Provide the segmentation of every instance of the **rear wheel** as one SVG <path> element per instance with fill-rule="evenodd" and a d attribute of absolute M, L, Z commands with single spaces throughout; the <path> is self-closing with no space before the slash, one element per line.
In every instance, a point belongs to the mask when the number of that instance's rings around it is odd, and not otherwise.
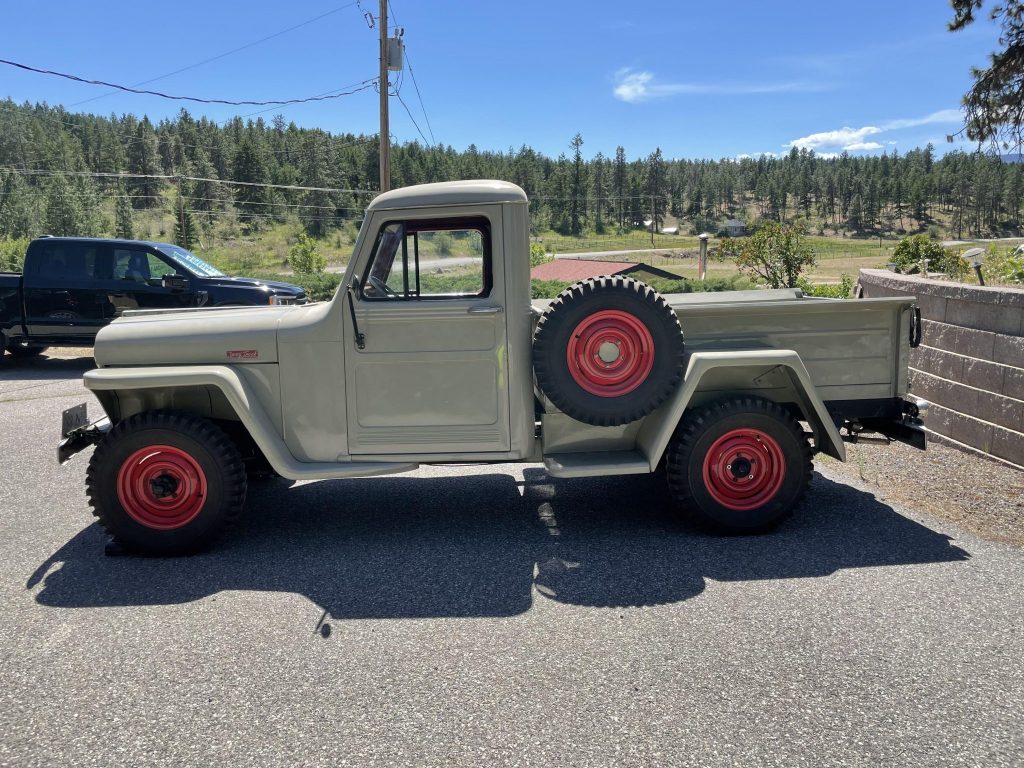
<path fill-rule="evenodd" d="M 135 415 L 117 425 L 96 448 L 87 471 L 87 491 L 94 513 L 105 528 L 125 549 L 142 554 L 171 555 L 192 553 L 213 544 L 240 516 L 246 492 L 246 474 L 243 462 L 234 444 L 220 428 L 205 419 L 175 411 L 153 411 Z"/>
<path fill-rule="evenodd" d="M 806 492 L 812 471 L 811 447 L 800 425 L 790 414 L 776 403 L 758 398 L 745 397 L 728 399 L 688 413 L 669 445 L 666 467 L 669 486 L 677 504 L 703 523 L 729 533 L 755 533 L 773 528 L 791 514 Z"/>

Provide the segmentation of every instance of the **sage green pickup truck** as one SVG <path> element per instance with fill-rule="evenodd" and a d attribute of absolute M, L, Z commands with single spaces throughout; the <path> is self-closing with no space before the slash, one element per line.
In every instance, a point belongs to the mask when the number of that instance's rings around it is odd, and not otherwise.
<path fill-rule="evenodd" d="M 248 481 L 262 471 L 296 480 L 361 477 L 404 472 L 423 464 L 538 462 L 555 478 L 660 473 L 680 510 L 723 532 L 748 533 L 769 530 L 792 512 L 808 489 L 814 451 L 845 459 L 844 442 L 870 432 L 925 448 L 920 412 L 927 404 L 908 397 L 908 350 L 919 342 L 920 320 L 912 299 L 833 300 L 805 297 L 798 289 L 661 295 L 639 281 L 610 275 L 576 283 L 551 301 L 531 301 L 528 201 L 520 187 L 497 180 L 419 185 L 382 194 L 370 204 L 341 286 L 332 301 L 295 306 L 130 311 L 100 331 L 95 344 L 96 369 L 85 373 L 84 384 L 100 401 L 106 417 L 90 425 L 82 407 L 65 412 L 60 461 L 95 443 L 87 473 L 87 493 L 96 516 L 117 543 L 129 551 L 162 554 L 188 553 L 212 544 L 242 514 Z"/>

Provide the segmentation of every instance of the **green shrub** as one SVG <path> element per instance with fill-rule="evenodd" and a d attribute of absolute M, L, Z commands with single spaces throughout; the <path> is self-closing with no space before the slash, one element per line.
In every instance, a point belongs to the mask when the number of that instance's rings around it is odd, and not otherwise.
<path fill-rule="evenodd" d="M 665 278 L 653 278 L 643 281 L 662 294 L 708 292 L 719 292 L 737 290 L 748 290 L 756 288 L 755 284 L 747 277 L 743 275 L 736 275 L 729 277 L 710 278 L 704 281 L 693 280 L 681 277 L 677 280 Z M 555 281 L 532 280 L 532 299 L 554 298 L 571 283 Z"/>
<path fill-rule="evenodd" d="M 341 274 L 326 272 L 318 273 L 297 273 L 290 276 L 277 273 L 260 273 L 253 276 L 258 279 L 278 281 L 282 281 L 297 285 L 304 289 L 310 301 L 323 301 L 332 299 L 342 278 Z"/>
<path fill-rule="evenodd" d="M 952 278 L 961 279 L 967 274 L 967 264 L 961 259 L 958 251 L 948 250 L 925 235 L 915 235 L 902 239 L 895 247 L 892 260 L 898 271 L 904 274 L 917 274 L 921 272 L 923 259 L 928 261 L 928 272 L 944 273 Z"/>
<path fill-rule="evenodd" d="M 8 238 L 0 239 L 0 271 L 5 271 L 18 272 L 22 271 L 24 263 L 24 258 L 29 242 L 29 237 L 12 239 Z"/>
<path fill-rule="evenodd" d="M 542 243 L 536 242 L 530 242 L 530 267 L 535 267 L 553 260 L 553 257 L 547 254 Z"/>
<path fill-rule="evenodd" d="M 801 277 L 798 281 L 798 286 L 805 295 L 817 297 L 832 298 L 851 298 L 854 281 L 852 277 L 844 273 L 839 284 L 813 284 L 805 278 Z"/>
<path fill-rule="evenodd" d="M 992 243 L 988 247 L 983 260 L 982 271 L 987 283 L 1019 286 L 1024 284 L 1024 254 L 1016 253 L 1016 246 L 1004 247 Z"/>
<path fill-rule="evenodd" d="M 304 232 L 298 235 L 297 242 L 289 248 L 288 263 L 295 274 L 318 274 L 323 273 L 326 267 L 326 258 L 318 251 L 316 242 Z"/>

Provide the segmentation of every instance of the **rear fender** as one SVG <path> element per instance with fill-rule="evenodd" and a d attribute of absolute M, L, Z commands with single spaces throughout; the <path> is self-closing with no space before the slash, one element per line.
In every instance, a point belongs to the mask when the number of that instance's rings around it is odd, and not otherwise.
<path fill-rule="evenodd" d="M 687 408 L 709 400 L 708 396 L 727 395 L 730 391 L 750 394 L 795 403 L 802 416 L 812 428 L 817 449 L 841 461 L 845 461 L 845 447 L 838 430 L 829 415 L 799 355 L 791 350 L 739 350 L 741 351 L 697 352 L 690 354 L 683 384 L 669 401 L 645 419 L 637 436 L 637 443 L 649 461 L 652 472 L 661 461 L 673 433 Z M 717 373 L 727 377 L 732 384 L 718 393 L 698 392 L 702 380 Z M 771 391 L 758 392 L 769 377 L 773 377 Z"/>

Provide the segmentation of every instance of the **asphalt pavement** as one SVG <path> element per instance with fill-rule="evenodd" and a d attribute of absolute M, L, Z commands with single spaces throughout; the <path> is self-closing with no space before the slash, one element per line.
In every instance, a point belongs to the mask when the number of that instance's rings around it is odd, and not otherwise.
<path fill-rule="evenodd" d="M 90 359 L 47 359 L 20 363 L 0 360 L 0 503 L 4 535 L 0 541 L 0 766 L 603 765 L 935 765 L 1021 766 L 1024 757 L 1024 550 L 977 539 L 920 512 L 878 501 L 868 490 L 842 484 L 820 467 L 803 508 L 774 535 L 716 538 L 670 513 L 654 477 L 555 481 L 533 465 L 428 468 L 395 477 L 302 483 L 270 481 L 251 488 L 246 517 L 232 536 L 210 553 L 175 560 L 108 556 L 83 494 L 86 453 L 59 468 L 54 457 L 61 410 L 89 398 L 79 381 Z"/>

